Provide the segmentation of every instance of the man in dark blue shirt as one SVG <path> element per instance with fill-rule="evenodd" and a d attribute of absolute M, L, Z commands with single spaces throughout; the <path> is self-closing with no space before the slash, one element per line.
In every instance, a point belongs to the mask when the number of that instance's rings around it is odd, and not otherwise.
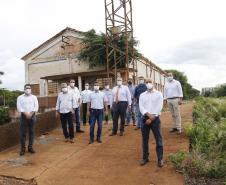
<path fill-rule="evenodd" d="M 136 110 L 137 108 L 136 112 L 138 113 L 138 123 L 136 128 L 134 129 L 137 130 L 141 128 L 142 119 L 142 115 L 139 109 L 139 100 L 140 94 L 141 94 L 147 90 L 147 87 L 145 83 L 145 80 L 143 76 L 141 76 L 137 79 L 139 80 L 139 85 L 137 85 L 135 89 L 134 98 L 136 101 Z"/>

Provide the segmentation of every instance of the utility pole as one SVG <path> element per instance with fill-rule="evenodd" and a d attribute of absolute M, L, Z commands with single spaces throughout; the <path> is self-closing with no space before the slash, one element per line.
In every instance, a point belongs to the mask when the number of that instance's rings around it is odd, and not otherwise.
<path fill-rule="evenodd" d="M 133 32 L 132 15 L 132 0 L 105 0 L 105 14 L 106 36 L 106 63 L 107 77 L 110 78 L 110 73 L 114 75 L 116 82 L 117 75 L 119 71 L 124 71 L 127 80 L 128 80 L 130 71 L 130 64 L 132 64 L 132 70 L 134 79 L 136 79 L 136 73 L 137 71 L 134 59 L 134 52 L 133 45 L 132 46 L 128 43 L 133 43 Z M 125 46 L 124 50 L 122 52 L 118 45 L 120 37 L 123 37 Z"/>

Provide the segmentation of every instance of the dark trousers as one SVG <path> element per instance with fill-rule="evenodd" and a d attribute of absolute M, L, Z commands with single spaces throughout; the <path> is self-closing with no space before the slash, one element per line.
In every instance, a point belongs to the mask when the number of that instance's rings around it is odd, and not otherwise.
<path fill-rule="evenodd" d="M 121 124 L 120 125 L 120 132 L 124 132 L 124 128 L 125 124 L 126 113 L 128 105 L 127 101 L 123 102 L 114 103 L 113 110 L 114 108 L 113 123 L 113 134 L 116 134 L 118 129 L 118 121 L 120 115 Z"/>
<path fill-rule="evenodd" d="M 73 139 L 74 137 L 74 128 L 72 118 L 72 113 L 70 112 L 68 113 L 60 113 L 60 118 L 63 131 L 64 137 L 67 138 Z M 69 133 L 68 131 L 69 128 Z"/>
<path fill-rule="evenodd" d="M 83 115 L 83 123 L 85 126 L 87 119 L 87 103 L 83 103 L 82 105 Z"/>
<path fill-rule="evenodd" d="M 76 127 L 76 131 L 79 131 L 80 129 L 80 108 L 79 107 L 74 109 L 75 113 L 75 121 Z"/>
<path fill-rule="evenodd" d="M 158 159 L 159 160 L 163 159 L 163 146 L 161 132 L 161 122 L 159 117 L 157 117 L 153 123 L 149 125 L 145 124 L 143 120 L 142 127 L 142 131 L 143 149 L 143 159 L 148 159 L 149 155 L 149 139 L 150 129 L 151 129 L 154 135 L 156 143 L 156 151 Z"/>
<path fill-rule="evenodd" d="M 110 105 L 108 105 L 108 110 L 110 110 L 112 119 L 113 119 L 113 109 L 110 108 Z M 109 118 L 109 114 L 105 115 L 105 121 L 108 122 Z"/>
<path fill-rule="evenodd" d="M 27 119 L 23 114 L 21 114 L 20 121 L 20 136 L 21 148 L 24 149 L 25 147 L 27 131 L 28 129 L 29 141 L 28 148 L 32 148 L 34 140 L 34 127 L 36 119 L 35 115 L 33 115 L 31 119 Z"/>
<path fill-rule="evenodd" d="M 98 125 L 97 134 L 97 139 L 99 140 L 101 139 L 102 129 L 103 115 L 103 111 L 104 113 L 103 109 L 91 109 L 90 112 L 90 140 L 92 140 L 93 142 L 94 138 L 94 132 L 96 120 Z"/>

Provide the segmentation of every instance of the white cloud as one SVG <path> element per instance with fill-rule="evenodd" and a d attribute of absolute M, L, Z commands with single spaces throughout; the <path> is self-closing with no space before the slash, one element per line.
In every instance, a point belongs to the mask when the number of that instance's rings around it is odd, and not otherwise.
<path fill-rule="evenodd" d="M 225 22 L 226 16 L 226 0 L 220 0 L 215 1 L 211 0 L 170 0 L 172 1 L 160 0 L 156 1 L 150 0 L 132 0 L 133 4 L 134 35 L 140 42 L 139 50 L 146 56 L 151 59 L 158 65 L 169 68 L 176 68 L 180 67 L 188 76 L 189 81 L 196 87 L 200 88 L 203 86 L 211 86 L 224 80 L 224 56 L 225 47 L 220 46 L 222 52 L 218 52 L 218 48 L 214 47 L 219 45 L 212 42 L 201 46 L 197 43 L 212 38 L 222 38 L 221 44 L 225 46 L 226 32 L 226 26 Z M 0 51 L 4 58 L 0 55 L 0 70 L 4 70 L 7 74 L 2 78 L 6 87 L 11 88 L 20 88 L 24 80 L 24 66 L 20 59 L 22 56 L 66 27 L 69 26 L 82 31 L 86 31 L 93 28 L 99 31 L 105 32 L 105 23 L 104 0 L 53 0 L 6 0 L 0 2 L 0 21 L 2 26 L 0 30 Z M 198 52 L 194 52 L 188 48 L 194 47 L 195 49 L 196 45 L 206 48 L 211 46 L 208 51 L 212 51 L 209 55 L 204 51 L 203 53 L 199 47 Z M 209 63 L 205 64 L 206 59 L 214 60 L 215 66 L 208 67 Z M 176 66 L 174 62 L 169 63 L 164 59 L 170 59 L 180 61 Z M 192 41 L 194 45 L 177 49 L 178 46 L 183 46 Z M 203 73 L 201 78 L 197 75 L 200 70 Z M 184 57 L 184 53 L 190 52 L 190 59 L 188 54 Z M 16 67 L 15 71 L 11 70 Z"/>

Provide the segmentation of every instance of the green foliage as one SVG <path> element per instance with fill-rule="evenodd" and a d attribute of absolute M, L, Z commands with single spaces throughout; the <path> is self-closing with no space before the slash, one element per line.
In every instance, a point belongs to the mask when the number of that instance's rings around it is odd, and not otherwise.
<path fill-rule="evenodd" d="M 187 100 L 192 99 L 200 95 L 200 91 L 197 91 L 199 90 L 193 88 L 188 82 L 187 76 L 183 73 L 179 71 L 175 70 L 164 70 L 167 72 L 171 72 L 176 80 L 180 81 L 183 91 L 184 99 Z"/>
<path fill-rule="evenodd" d="M 9 112 L 8 113 L 8 108 L 0 107 L 0 125 L 2 125 L 10 121 Z"/>
<path fill-rule="evenodd" d="M 226 103 L 225 99 L 214 99 L 200 97 L 196 99 L 196 103 L 193 110 L 193 118 L 194 123 L 187 126 L 186 131 L 189 138 L 192 150 L 187 154 L 185 158 L 182 158 L 180 154 L 174 154 L 174 158 L 170 158 L 175 167 L 183 170 L 190 175 L 203 176 L 211 178 L 226 178 L 225 174 L 226 170 L 226 118 Z M 174 164 L 176 160 L 178 163 Z"/>
<path fill-rule="evenodd" d="M 169 158 L 172 163 L 177 169 L 182 170 L 183 170 L 183 165 L 181 164 L 185 161 L 187 154 L 186 152 L 181 151 L 173 154 L 171 154 L 169 156 Z"/>
<path fill-rule="evenodd" d="M 5 105 L 9 107 L 16 107 L 16 105 L 17 97 L 23 93 L 24 92 L 18 91 L 11 91 L 3 89 L 0 89 L 0 104 L 3 105 L 3 100 L 5 96 Z"/>
<path fill-rule="evenodd" d="M 105 65 L 106 61 L 106 36 L 103 32 L 99 34 L 93 29 L 87 32 L 82 40 L 83 47 L 78 58 L 81 60 L 88 61 L 91 68 L 95 66 L 101 65 Z M 125 39 L 124 35 L 120 35 L 117 40 L 117 47 L 120 51 L 124 52 L 125 50 Z M 138 41 L 134 39 L 134 40 L 129 42 L 129 48 L 132 48 L 137 46 L 138 45 Z M 125 59 L 121 58 L 119 63 L 116 65 L 120 68 L 125 67 Z M 134 48 L 134 54 L 135 60 L 137 57 L 138 59 L 141 54 L 139 54 L 137 50 Z M 109 62 L 109 65 L 112 66 L 114 65 L 114 60 L 113 55 Z M 129 49 L 129 62 L 131 61 L 132 57 L 132 49 Z M 116 57 L 117 58 L 121 57 L 120 56 L 118 52 Z"/>

